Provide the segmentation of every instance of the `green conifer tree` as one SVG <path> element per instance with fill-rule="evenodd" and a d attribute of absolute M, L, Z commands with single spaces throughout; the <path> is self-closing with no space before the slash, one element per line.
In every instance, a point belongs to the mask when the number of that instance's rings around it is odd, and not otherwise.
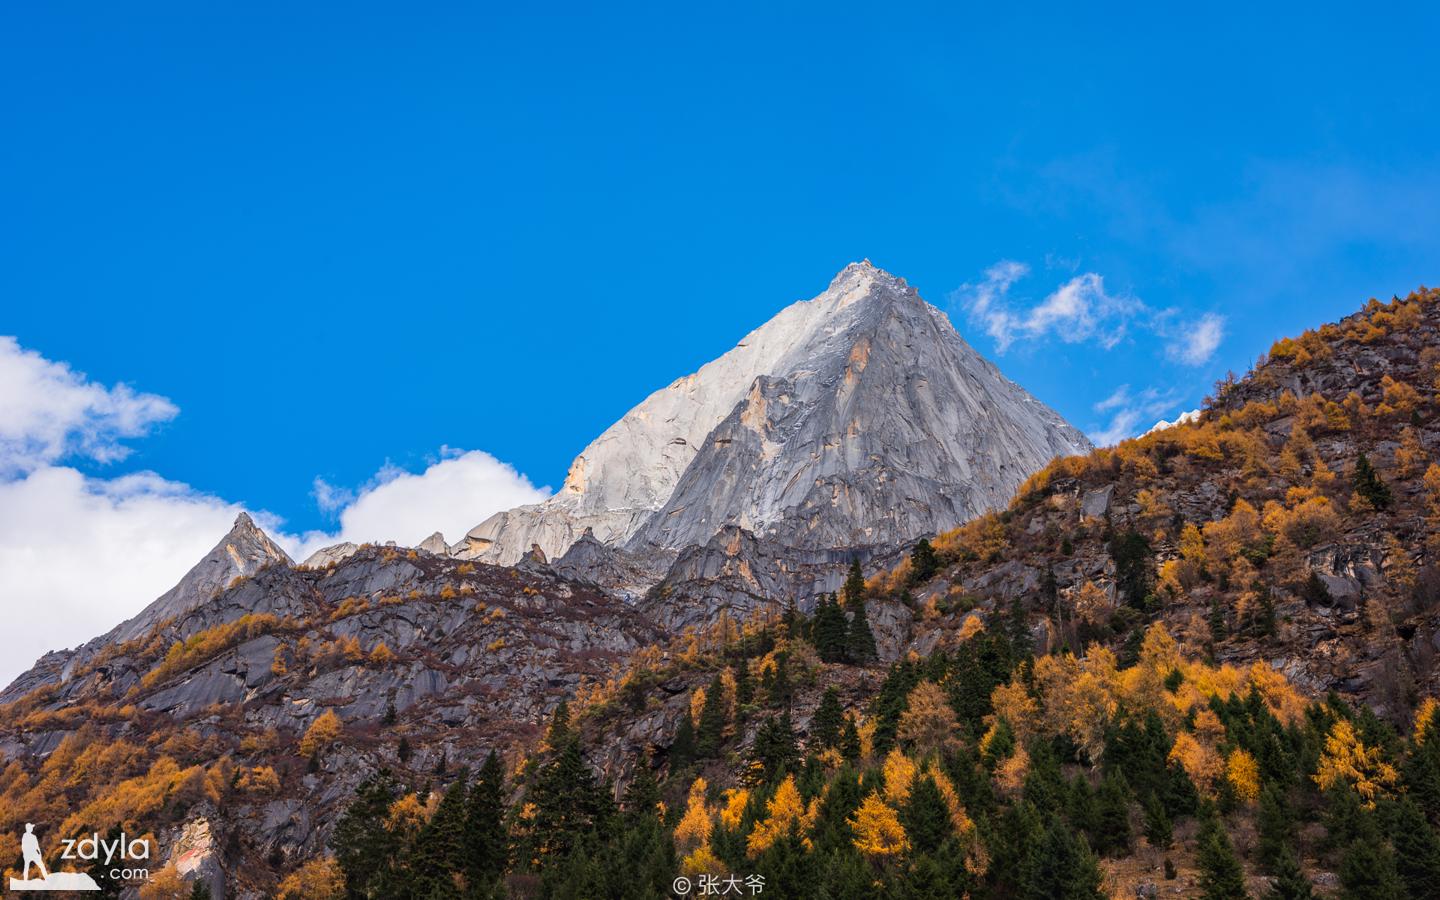
<path fill-rule="evenodd" d="M 862 745 L 857 725 L 853 716 L 846 714 L 845 721 L 840 740 L 839 748 L 844 759 L 852 763 L 859 763 L 862 751 Z"/>
<path fill-rule="evenodd" d="M 1023 896 L 1037 900 L 1052 898 L 1056 900 L 1101 900 L 1106 895 L 1101 891 L 1102 877 L 1095 854 L 1056 816 L 1051 816 L 1045 828 L 1043 838 L 1033 852 Z"/>
<path fill-rule="evenodd" d="M 724 730 L 726 726 L 725 692 L 721 677 L 715 675 L 706 690 L 705 701 L 702 707 L 696 735 L 696 753 L 701 758 L 713 758 L 717 756 L 724 739 Z"/>
<path fill-rule="evenodd" d="M 411 856 L 411 868 L 414 874 L 413 889 L 417 896 L 426 897 L 435 892 L 448 889 L 453 895 L 457 890 L 457 876 L 466 869 L 465 825 L 468 802 L 468 788 L 463 778 L 455 781 L 442 794 L 440 802 L 430 819 L 421 829 L 415 843 L 415 849 Z"/>
<path fill-rule="evenodd" d="M 834 686 L 827 688 L 810 724 L 808 745 L 811 750 L 838 747 L 844 722 L 844 715 L 840 704 L 838 692 Z"/>
<path fill-rule="evenodd" d="M 751 677 L 747 658 L 742 658 L 735 661 L 732 667 L 735 684 L 736 720 L 741 716 L 743 707 L 750 704 L 754 701 L 754 685 Z"/>
<path fill-rule="evenodd" d="M 1341 858 L 1339 869 L 1341 888 L 1339 896 L 1343 900 L 1403 900 L 1407 895 L 1405 886 L 1398 873 L 1394 853 L 1373 827 L 1364 827 L 1361 836 L 1351 842 Z"/>
<path fill-rule="evenodd" d="M 787 772 L 796 771 L 799 756 L 796 747 L 795 737 L 789 713 L 785 712 L 778 716 L 771 716 L 762 723 L 757 731 L 752 751 L 752 757 L 762 775 L 762 781 L 769 781 Z"/>
<path fill-rule="evenodd" d="M 1402 797 L 1394 810 L 1393 839 L 1395 864 L 1408 896 L 1417 900 L 1440 900 L 1440 837 L 1416 804 L 1408 797 Z"/>
<path fill-rule="evenodd" d="M 1314 895 L 1310 881 L 1305 875 L 1294 852 L 1289 846 L 1285 845 L 1279 848 L 1277 855 L 1267 862 L 1275 877 L 1266 896 L 1266 900 L 1314 900 Z"/>
<path fill-rule="evenodd" d="M 1119 774 L 1112 772 L 1103 779 L 1096 794 L 1096 815 L 1095 852 L 1105 856 L 1119 856 L 1129 853 L 1133 839 L 1130 820 L 1129 793 L 1127 785 Z"/>
<path fill-rule="evenodd" d="M 494 882 L 505 871 L 508 852 L 508 840 L 504 824 L 505 810 L 505 797 L 503 768 L 498 756 L 493 751 L 488 754 L 471 789 L 467 805 L 464 833 L 465 871 L 469 885 L 476 887 Z"/>
<path fill-rule="evenodd" d="M 1197 859 L 1200 869 L 1199 886 L 1204 900 L 1243 900 L 1248 897 L 1245 885 L 1243 870 L 1221 821 L 1212 808 L 1203 814 L 1197 840 L 1198 850 Z"/>
<path fill-rule="evenodd" d="M 1380 477 L 1363 451 L 1357 458 L 1352 481 L 1355 492 L 1365 499 L 1377 510 L 1386 510 L 1393 500 L 1390 489 Z"/>
<path fill-rule="evenodd" d="M 853 559 L 848 571 L 847 576 L 842 588 L 842 595 L 847 609 L 855 601 L 863 598 L 865 587 L 865 581 L 863 572 L 858 557 Z"/>
<path fill-rule="evenodd" d="M 824 662 L 842 662 L 846 658 L 847 626 L 845 615 L 832 595 L 824 595 L 819 600 L 814 611 L 813 626 L 813 642 L 817 653 Z"/>
<path fill-rule="evenodd" d="M 901 822 L 915 851 L 922 854 L 935 853 L 952 832 L 948 808 L 940 791 L 934 780 L 928 776 L 920 776 L 913 781 L 910 794 L 901 812 Z"/>
<path fill-rule="evenodd" d="M 1146 799 L 1144 806 L 1144 833 L 1148 843 L 1153 847 L 1163 850 L 1169 850 L 1173 840 L 1173 823 L 1158 795 L 1152 793 Z"/>
<path fill-rule="evenodd" d="M 913 548 L 910 556 L 911 564 L 911 571 L 910 576 L 912 583 L 920 584 L 928 581 L 939 570 L 939 559 L 933 547 L 927 538 L 921 538 Z"/>
<path fill-rule="evenodd" d="M 696 743 L 695 732 L 689 709 L 685 708 L 681 713 L 674 738 L 668 750 L 668 756 L 672 772 L 690 764 L 696 757 Z"/>
<path fill-rule="evenodd" d="M 395 851 L 386 823 L 391 805 L 396 797 L 396 787 L 388 773 L 383 770 L 368 778 L 356 789 L 355 796 L 337 823 L 330 842 L 337 862 L 344 876 L 348 897 L 355 898 L 374 896 L 375 886 Z"/>
<path fill-rule="evenodd" d="M 1269 871 L 1275 871 L 1270 867 L 1282 857 L 1283 851 L 1294 846 L 1296 838 L 1296 825 L 1290 807 L 1285 786 L 1271 782 L 1262 789 L 1256 816 L 1256 826 L 1258 834 L 1256 849 L 1256 858 Z"/>

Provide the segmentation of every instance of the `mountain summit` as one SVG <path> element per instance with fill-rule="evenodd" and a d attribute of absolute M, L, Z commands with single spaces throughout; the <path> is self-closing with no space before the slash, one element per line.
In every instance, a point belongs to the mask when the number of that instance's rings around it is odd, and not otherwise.
<path fill-rule="evenodd" d="M 573 462 L 561 491 L 547 501 L 497 514 L 474 528 L 454 550 L 458 556 L 511 565 L 535 544 L 553 559 L 590 530 L 596 540 L 614 547 L 677 549 L 704 543 L 726 526 L 737 526 L 800 548 L 832 548 L 894 543 L 947 528 L 1004 503 L 1023 480 L 1054 457 L 1090 450 L 1089 441 L 1054 412 L 1009 380 L 961 338 L 946 315 L 920 298 L 914 288 L 866 260 L 846 266 L 820 296 L 788 306 L 724 355 L 648 397 L 584 449 Z"/>

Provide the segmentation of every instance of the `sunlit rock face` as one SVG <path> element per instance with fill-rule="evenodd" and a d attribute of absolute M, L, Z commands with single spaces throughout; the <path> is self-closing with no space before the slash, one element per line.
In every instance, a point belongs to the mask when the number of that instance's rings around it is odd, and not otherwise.
<path fill-rule="evenodd" d="M 802 549 L 853 547 L 902 541 L 946 528 L 1004 503 L 1023 479 L 1054 457 L 1089 450 L 1088 440 L 1053 411 L 1010 381 L 963 340 L 946 317 L 904 282 L 865 261 L 847 266 L 817 298 L 792 304 L 716 360 L 650 396 L 588 446 L 573 463 L 561 492 L 544 503 L 499 513 L 478 526 L 451 550 L 458 556 L 511 565 L 536 544 L 551 558 L 561 555 L 589 529 L 596 541 L 635 550 L 683 548 L 705 543 L 725 526 L 737 526 Z"/>

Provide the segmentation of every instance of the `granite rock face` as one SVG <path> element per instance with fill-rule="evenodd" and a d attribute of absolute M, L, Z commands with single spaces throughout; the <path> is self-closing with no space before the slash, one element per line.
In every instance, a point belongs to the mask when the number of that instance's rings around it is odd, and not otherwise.
<path fill-rule="evenodd" d="M 245 512 L 238 515 L 230 532 L 172 588 L 131 619 L 123 623 L 107 637 L 114 641 L 122 642 L 147 634 L 158 622 L 185 614 L 218 594 L 238 578 L 249 577 L 262 569 L 277 563 L 293 565 L 291 558 L 261 530 Z"/>
<path fill-rule="evenodd" d="M 947 318 L 904 282 L 864 261 L 849 266 L 816 298 L 790 305 L 720 358 L 650 396 L 578 455 L 559 494 L 544 503 L 499 513 L 473 529 L 452 551 L 459 557 L 512 565 L 534 545 L 556 559 L 587 532 L 604 545 L 675 550 L 706 543 L 724 527 L 735 526 L 795 548 L 828 549 L 903 541 L 944 529 L 1005 503 L 1021 481 L 1055 456 L 1086 452 L 1090 442 L 1054 412 L 1004 377 L 961 338 Z"/>
<path fill-rule="evenodd" d="M 352 542 L 343 542 L 319 549 L 305 559 L 303 565 L 308 568 L 323 569 L 338 563 L 358 551 L 360 546 Z"/>

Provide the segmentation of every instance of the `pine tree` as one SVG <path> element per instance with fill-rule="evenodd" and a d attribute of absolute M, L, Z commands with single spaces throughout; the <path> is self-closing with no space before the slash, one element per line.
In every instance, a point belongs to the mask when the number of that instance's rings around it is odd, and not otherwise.
<path fill-rule="evenodd" d="M 773 673 L 766 671 L 769 676 L 769 682 L 767 688 L 767 697 L 771 705 L 789 707 L 793 698 L 793 687 L 790 680 L 789 667 L 789 652 L 775 652 Z"/>
<path fill-rule="evenodd" d="M 844 715 L 840 704 L 838 691 L 833 686 L 827 688 L 811 721 L 809 731 L 809 749 L 814 750 L 837 747 L 839 743 L 844 719 Z"/>
<path fill-rule="evenodd" d="M 1095 845 L 1094 836 L 1097 826 L 1097 816 L 1094 793 L 1085 774 L 1079 774 L 1070 782 L 1066 803 L 1066 817 L 1073 829 L 1080 833 L 1090 836 L 1090 844 Z"/>
<path fill-rule="evenodd" d="M 1275 857 L 1268 860 L 1269 866 L 1275 877 L 1264 900 L 1313 900 L 1314 896 L 1310 881 L 1305 875 L 1293 851 L 1289 846 L 1282 846 Z"/>
<path fill-rule="evenodd" d="M 1169 849 L 1173 840 L 1173 823 L 1159 797 L 1152 793 L 1147 798 L 1144 805 L 1145 821 L 1144 831 L 1146 839 L 1151 846 L 1163 850 Z"/>
<path fill-rule="evenodd" d="M 853 559 L 848 571 L 847 576 L 842 588 L 842 594 L 846 607 L 850 608 L 852 603 L 863 598 L 865 587 L 865 579 L 858 557 Z"/>
<path fill-rule="evenodd" d="M 847 636 L 847 653 L 849 660 L 858 665 L 862 665 L 876 659 L 878 655 L 875 639 L 869 623 L 864 599 L 860 598 L 852 604 L 852 615 Z"/>
<path fill-rule="evenodd" d="M 1046 826 L 1042 840 L 1032 851 L 1023 897 L 1038 899 L 1051 897 L 1057 900 L 1101 900 L 1105 896 L 1101 890 L 1102 878 L 1095 855 L 1055 816 L 1051 816 Z"/>
<path fill-rule="evenodd" d="M 386 823 L 391 804 L 396 798 L 396 788 L 388 773 L 383 770 L 364 781 L 356 790 L 355 797 L 337 823 L 331 838 L 331 846 L 345 879 L 347 894 L 354 899 L 372 896 L 372 890 L 395 851 Z"/>
<path fill-rule="evenodd" d="M 696 758 L 696 741 L 694 728 L 689 709 L 685 708 L 681 713 L 674 738 L 668 750 L 668 755 L 672 771 L 690 764 Z"/>
<path fill-rule="evenodd" d="M 1440 826 L 1440 736 L 1433 735 L 1423 742 L 1412 742 L 1402 766 L 1402 775 L 1407 795 L 1411 797 L 1432 824 Z"/>
<path fill-rule="evenodd" d="M 821 861 L 819 867 L 821 881 L 815 896 L 827 898 L 827 900 L 872 900 L 876 895 L 873 870 L 854 850 L 850 848 L 835 848 L 822 856 L 816 854 Z"/>
<path fill-rule="evenodd" d="M 195 881 L 189 894 L 189 900 L 212 900 L 212 892 L 209 883 L 202 878 Z"/>
<path fill-rule="evenodd" d="M 734 662 L 733 669 L 735 688 L 736 719 L 740 719 L 743 707 L 753 702 L 754 698 L 754 686 L 750 674 L 748 662 L 744 657 Z"/>
<path fill-rule="evenodd" d="M 564 743 L 552 750 L 550 759 L 541 769 L 526 794 L 526 802 L 533 805 L 534 811 L 530 841 L 531 859 L 562 860 L 583 839 L 593 836 L 606 826 L 613 812 L 613 800 L 596 781 L 595 776 L 582 754 L 578 737 L 568 727 L 568 708 L 563 719 L 564 729 L 553 727 L 550 732 Z M 563 720 L 557 716 L 557 724 Z"/>
<path fill-rule="evenodd" d="M 1215 599 L 1211 604 L 1208 619 L 1208 623 L 1212 641 L 1217 642 L 1224 640 L 1228 632 L 1228 626 L 1225 608 L 1220 599 Z"/>
<path fill-rule="evenodd" d="M 786 712 L 777 717 L 769 717 L 758 727 L 751 755 L 762 774 L 762 780 L 768 781 L 796 768 L 798 756 L 790 714 Z"/>
<path fill-rule="evenodd" d="M 862 744 L 854 717 L 847 714 L 845 718 L 845 723 L 840 737 L 839 748 L 844 759 L 852 763 L 858 763 L 862 753 Z"/>
<path fill-rule="evenodd" d="M 1276 872 L 1270 867 L 1282 856 L 1284 851 L 1293 847 L 1296 839 L 1296 826 L 1288 801 L 1285 788 L 1280 784 L 1270 783 L 1265 786 L 1261 793 L 1256 819 L 1258 838 L 1256 850 L 1258 859 L 1269 871 Z"/>
<path fill-rule="evenodd" d="M 1096 815 L 1097 821 L 1095 851 L 1103 856 L 1119 856 L 1129 852 L 1132 841 L 1128 789 L 1122 777 L 1117 773 L 1112 773 L 1104 778 L 1096 794 Z"/>
<path fill-rule="evenodd" d="M 932 777 L 922 775 L 912 783 L 910 795 L 901 811 L 901 822 L 914 850 L 920 854 L 934 853 L 952 832 L 948 808 L 940 791 Z"/>
<path fill-rule="evenodd" d="M 1355 491 L 1366 500 L 1377 510 L 1383 511 L 1391 505 L 1392 497 L 1390 489 L 1380 477 L 1363 451 L 1357 458 L 1353 476 L 1353 486 Z"/>
<path fill-rule="evenodd" d="M 458 779 L 446 789 L 435 812 L 421 830 L 416 841 L 411 866 L 415 876 L 414 889 L 416 896 L 427 897 L 433 892 L 456 891 L 456 876 L 465 870 L 465 833 L 468 792 L 464 779 Z"/>
<path fill-rule="evenodd" d="M 1241 900 L 1248 897 L 1245 887 L 1243 870 L 1220 820 L 1212 809 L 1203 814 L 1197 840 L 1198 848 L 1197 861 L 1201 871 L 1198 881 L 1204 900 Z"/>
<path fill-rule="evenodd" d="M 1440 900 L 1440 839 L 1419 808 L 1409 797 L 1403 797 L 1396 806 L 1393 832 L 1394 855 L 1396 867 L 1410 897 L 1419 900 Z"/>
<path fill-rule="evenodd" d="M 504 824 L 505 808 L 504 779 L 501 762 L 493 751 L 488 754 L 471 789 L 466 812 L 464 832 L 464 858 L 467 881 L 473 888 L 491 883 L 505 870 L 507 857 L 507 836 Z"/>
<path fill-rule="evenodd" d="M 1339 896 L 1344 900 L 1401 900 L 1407 896 L 1405 886 L 1398 873 L 1394 854 L 1373 827 L 1365 827 L 1362 836 L 1353 841 L 1342 856 L 1339 869 L 1341 888 Z"/>
<path fill-rule="evenodd" d="M 712 679 L 707 689 L 698 724 L 696 740 L 696 754 L 702 758 L 713 758 L 717 756 L 724 739 L 724 731 L 726 724 L 725 693 L 722 680 L 717 674 Z"/>
<path fill-rule="evenodd" d="M 939 562 L 936 552 L 927 538 L 921 538 L 913 548 L 910 556 L 911 564 L 911 571 L 910 576 L 913 583 L 922 583 L 927 581 L 939 570 Z"/>
<path fill-rule="evenodd" d="M 650 760 L 648 756 L 638 760 L 630 782 L 627 786 L 622 801 L 622 806 L 625 817 L 632 825 L 641 817 L 656 814 L 662 797 L 659 785 L 655 779 Z"/>
<path fill-rule="evenodd" d="M 847 626 L 844 614 L 832 594 L 820 598 L 815 609 L 813 623 L 813 641 L 816 651 L 823 661 L 834 663 L 843 661 L 846 657 L 847 633 Z"/>
<path fill-rule="evenodd" d="M 548 726 L 545 740 L 547 745 L 553 749 L 561 747 L 567 743 L 572 736 L 568 703 L 562 699 L 553 710 L 551 720 Z"/>

